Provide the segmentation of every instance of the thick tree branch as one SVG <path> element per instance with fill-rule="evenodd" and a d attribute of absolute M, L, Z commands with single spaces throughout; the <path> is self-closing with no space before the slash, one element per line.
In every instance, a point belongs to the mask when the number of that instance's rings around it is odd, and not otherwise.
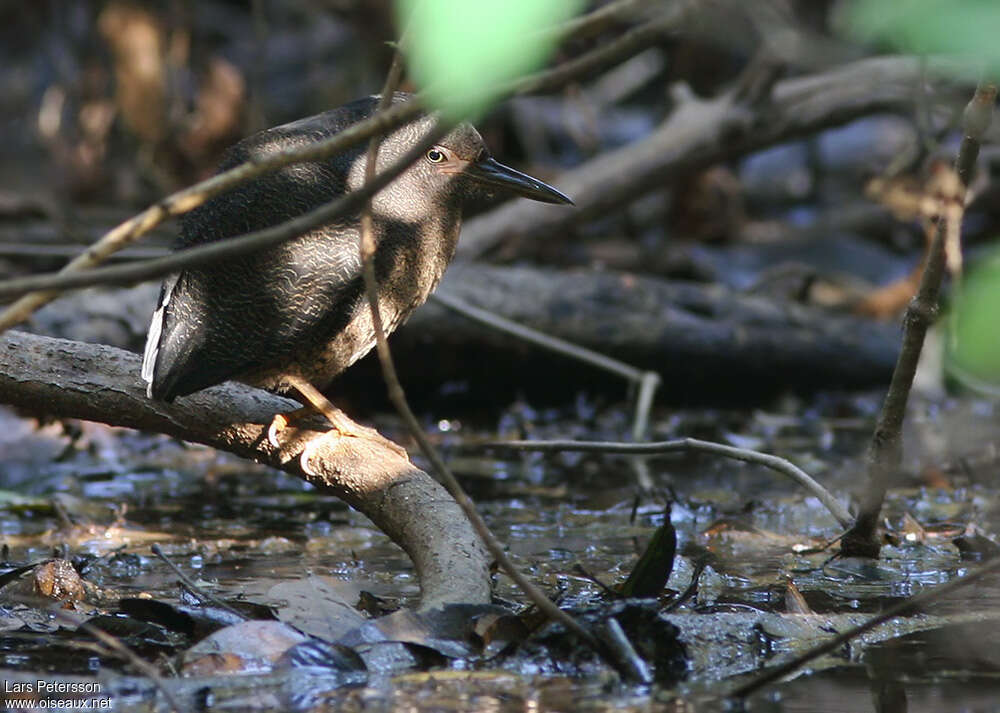
<path fill-rule="evenodd" d="M 355 507 L 405 550 L 412 559 L 421 583 L 423 608 L 451 602 L 485 603 L 490 600 L 487 555 L 458 505 L 437 482 L 386 446 L 382 437 L 363 438 L 343 437 L 326 431 L 327 427 L 287 429 L 281 451 L 268 444 L 266 429 L 274 414 L 295 407 L 289 400 L 242 385 L 227 382 L 169 404 L 147 400 L 139 376 L 140 356 L 114 348 L 12 332 L 0 337 L 0 401 L 34 413 L 83 419 L 167 434 L 181 439 L 201 443 L 279 468 L 304 479 Z"/>
<path fill-rule="evenodd" d="M 553 179 L 574 200 L 580 210 L 568 213 L 549 211 L 526 199 L 519 199 L 465 223 L 457 255 L 467 259 L 484 254 L 504 241 L 529 241 L 565 233 L 574 223 L 621 208 L 637 198 L 691 172 L 784 141 L 879 112 L 910 111 L 914 101 L 914 87 L 922 75 L 917 58 L 889 57 L 861 60 L 820 74 L 777 81 L 767 101 L 751 106 L 739 101 L 733 91 L 711 100 L 686 99 L 656 131 L 643 140 L 603 154 Z"/>
<path fill-rule="evenodd" d="M 458 299 L 544 333 L 619 359 L 642 369 L 655 369 L 675 392 L 690 388 L 701 393 L 722 388 L 744 390 L 771 379 L 782 388 L 886 384 L 898 353 L 898 328 L 806 305 L 781 302 L 764 297 L 743 295 L 718 285 L 702 285 L 609 271 L 559 270 L 464 263 L 450 268 L 436 294 Z M 397 334 L 395 349 L 426 349 L 429 341 L 441 354 L 483 343 L 507 360 L 516 357 L 518 345 L 502 334 L 451 315 L 436 298 L 416 312 Z"/>

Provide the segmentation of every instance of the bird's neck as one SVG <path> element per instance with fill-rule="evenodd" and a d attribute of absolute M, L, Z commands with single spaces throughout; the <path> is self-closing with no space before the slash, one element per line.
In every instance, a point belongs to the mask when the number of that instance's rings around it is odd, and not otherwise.
<path fill-rule="evenodd" d="M 426 219 L 414 225 L 391 221 L 381 222 L 376 217 L 376 232 L 381 240 L 376 255 L 376 266 L 378 279 L 391 303 L 390 310 L 401 312 L 401 318 L 425 301 L 438 284 L 445 270 L 454 256 L 460 229 L 461 217 L 459 211 L 449 211 Z"/>

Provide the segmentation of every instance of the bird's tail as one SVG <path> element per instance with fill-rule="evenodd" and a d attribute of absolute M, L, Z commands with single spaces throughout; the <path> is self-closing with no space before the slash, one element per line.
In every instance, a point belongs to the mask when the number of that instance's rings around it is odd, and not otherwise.
<path fill-rule="evenodd" d="M 147 336 L 141 370 L 141 377 L 147 384 L 146 396 L 153 399 L 153 385 L 163 326 L 164 313 L 177 281 L 177 276 L 172 276 L 163 282 L 157 307 L 153 314 Z"/>

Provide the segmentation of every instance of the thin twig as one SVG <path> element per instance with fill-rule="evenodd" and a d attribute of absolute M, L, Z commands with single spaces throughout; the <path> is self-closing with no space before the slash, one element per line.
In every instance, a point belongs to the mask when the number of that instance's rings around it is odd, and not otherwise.
<path fill-rule="evenodd" d="M 474 321 L 496 330 L 504 332 L 541 347 L 616 374 L 637 385 L 637 390 L 632 432 L 632 439 L 637 442 L 645 440 L 652 406 L 656 391 L 662 380 L 657 372 L 641 370 L 626 363 L 510 320 L 495 313 L 475 306 L 461 299 L 440 291 L 430 298 L 446 307 Z M 631 462 L 639 487 L 646 492 L 653 490 L 653 483 L 644 458 L 636 457 Z"/>
<path fill-rule="evenodd" d="M 549 70 L 545 70 L 510 83 L 499 93 L 504 94 L 529 94 L 547 91 L 561 87 L 576 78 L 593 74 L 603 68 L 632 56 L 649 47 L 662 41 L 669 32 L 676 31 L 686 18 L 690 8 L 688 2 L 679 2 L 663 14 L 648 21 L 626 32 L 622 36 L 591 51 Z"/>
<path fill-rule="evenodd" d="M 151 546 L 151 551 L 170 568 L 179 581 L 187 587 L 193 592 L 218 607 L 241 619 L 246 620 L 247 617 L 239 612 L 231 606 L 221 599 L 199 586 L 185 574 L 183 573 L 175 563 L 171 561 L 163 551 L 159 544 L 155 543 Z"/>
<path fill-rule="evenodd" d="M 620 662 L 633 680 L 647 685 L 653 682 L 654 678 L 647 662 L 639 655 L 623 630 L 619 621 L 613 616 L 605 620 L 602 630 L 602 640 L 614 653 L 616 660 Z"/>
<path fill-rule="evenodd" d="M 673 452 L 703 452 L 761 465 L 783 474 L 802 486 L 820 501 L 837 520 L 840 525 L 846 527 L 850 525 L 853 519 L 845 507 L 826 489 L 801 469 L 786 459 L 773 455 L 693 438 L 683 438 L 668 441 L 637 443 L 559 440 L 543 441 L 517 441 L 470 443 L 466 447 L 542 452 L 593 452 L 609 454 L 646 455 L 663 454 Z"/>
<path fill-rule="evenodd" d="M 374 263 L 376 247 L 370 201 L 365 203 L 361 215 L 361 234 L 359 248 L 362 259 L 365 289 L 370 308 L 378 355 L 389 396 L 412 436 L 448 490 L 462 509 L 490 553 L 509 576 L 513 579 L 540 611 L 562 624 L 598 651 L 602 650 L 599 640 L 569 615 L 549 600 L 547 596 L 520 572 L 507 555 L 502 544 L 491 531 L 444 461 L 430 442 L 410 408 L 395 368 L 381 318 Z M 373 179 L 380 139 L 377 135 L 370 141 L 365 170 L 365 183 Z M 398 80 L 401 59 L 398 50 L 386 82 L 382 102 L 386 102 Z M 436 125 L 437 133 L 445 133 L 447 126 L 440 120 Z"/>
<path fill-rule="evenodd" d="M 541 31 L 545 36 L 557 41 L 564 41 L 568 39 L 578 40 L 589 37 L 602 31 L 614 23 L 624 19 L 638 9 L 652 6 L 653 2 L 649 0 L 615 0 L 584 15 L 570 19 L 560 25 Z"/>
<path fill-rule="evenodd" d="M 294 149 L 287 149 L 269 157 L 248 162 L 169 196 L 108 232 L 97 242 L 55 274 L 46 274 L 0 282 L 0 296 L 24 295 L 0 314 L 0 332 L 28 319 L 32 313 L 68 289 L 101 284 L 116 284 L 154 279 L 190 266 L 207 264 L 260 249 L 251 236 L 237 236 L 223 241 L 229 249 L 216 252 L 201 246 L 177 253 L 177 262 L 152 262 L 143 266 L 125 266 L 133 269 L 109 268 L 93 272 L 93 277 L 70 278 L 70 274 L 93 267 L 169 218 L 192 210 L 212 197 L 264 174 L 290 164 L 319 160 L 341 152 L 365 139 L 414 120 L 421 111 L 422 93 L 413 100 L 394 106 L 323 141 Z M 627 33 L 621 38 L 553 68 L 510 83 L 502 93 L 520 94 L 554 88 L 634 54 L 660 38 L 665 30 L 675 26 L 685 15 L 676 13 L 643 24 Z M 206 252 L 191 255 L 196 249 Z"/>
<path fill-rule="evenodd" d="M 336 200 L 286 222 L 234 238 L 210 242 L 155 259 L 79 272 L 64 271 L 54 275 L 42 275 L 26 277 L 0 282 L 0 297 L 41 289 L 60 290 L 103 284 L 118 284 L 142 281 L 190 268 L 203 266 L 266 248 L 295 237 L 312 228 L 338 217 L 358 210 L 369 197 L 383 188 L 418 159 L 439 137 L 429 137 L 375 177 L 371 183 Z M 10 325 L 0 316 L 0 331 Z"/>
<path fill-rule="evenodd" d="M 633 438 L 639 441 L 644 435 L 648 424 L 649 414 L 655 393 L 660 383 L 660 377 L 656 372 L 642 370 L 621 361 L 532 328 L 471 304 L 444 291 L 439 291 L 430 297 L 443 306 L 476 322 L 544 348 L 618 375 L 639 386 L 633 428 Z"/>
<path fill-rule="evenodd" d="M 965 576 L 953 580 L 900 602 L 862 624 L 847 631 L 773 669 L 756 679 L 732 691 L 729 696 L 735 698 L 743 698 L 793 672 L 815 658 L 835 649 L 891 619 L 934 601 L 944 596 L 976 582 L 987 575 L 1000 570 L 1000 557 L 975 569 Z"/>
<path fill-rule="evenodd" d="M 661 383 L 660 375 L 653 371 L 644 371 L 642 379 L 639 383 L 639 387 L 637 395 L 632 437 L 635 442 L 644 440 L 648 431 L 649 423 L 649 417 L 656 391 Z"/>
<path fill-rule="evenodd" d="M 439 291 L 431 296 L 432 300 L 474 321 L 514 336 L 554 352 L 565 355 L 617 375 L 637 384 L 641 383 L 646 372 L 621 361 L 559 338 L 551 336 L 471 304 L 444 291 Z"/>
<path fill-rule="evenodd" d="M 946 259 L 944 247 L 953 218 L 943 214 L 937 222 L 927 255 L 917 294 L 906 309 L 902 345 L 888 390 L 879 415 L 867 455 L 868 486 L 854 524 L 842 539 L 842 551 L 845 555 L 877 557 L 880 549 L 876 534 L 879 519 L 889 480 L 899 469 L 902 452 L 902 428 L 909 396 L 927 331 L 937 315 L 939 297 Z M 997 94 L 997 84 L 980 81 L 963 117 L 963 138 L 956 162 L 956 170 L 965 189 L 968 184 L 980 147 L 980 141 L 991 122 L 993 107 Z M 964 189 L 957 204 L 964 205 Z"/>
<path fill-rule="evenodd" d="M 707 563 L 705 557 L 701 557 L 694 562 L 690 581 L 686 588 L 662 610 L 664 613 L 674 611 L 697 594 L 701 574 L 703 573 Z"/>
<path fill-rule="evenodd" d="M 68 244 L 2 243 L 0 247 L 0 257 L 62 258 L 72 259 L 83 253 L 86 249 L 86 245 Z M 167 248 L 153 246 L 149 247 L 136 247 L 124 249 L 109 257 L 109 259 L 128 260 L 150 259 L 165 256 L 168 252 Z"/>
<path fill-rule="evenodd" d="M 384 132 L 415 119 L 422 110 L 419 100 L 397 105 L 392 110 L 351 126 L 329 138 L 309 145 L 281 151 L 263 158 L 252 160 L 166 197 L 137 215 L 114 228 L 63 268 L 60 274 L 91 268 L 169 218 L 192 210 L 211 198 L 257 177 L 294 163 L 320 160 L 341 152 L 380 131 Z M 26 295 L 6 309 L 0 316 L 0 332 L 25 320 L 36 310 L 56 297 L 59 289 L 67 289 L 56 282 L 54 286 L 13 289 L 3 294 L 12 295 L 42 288 L 46 291 Z M 169 274 L 168 269 L 153 276 Z M 144 276 L 135 279 L 150 279 Z"/>

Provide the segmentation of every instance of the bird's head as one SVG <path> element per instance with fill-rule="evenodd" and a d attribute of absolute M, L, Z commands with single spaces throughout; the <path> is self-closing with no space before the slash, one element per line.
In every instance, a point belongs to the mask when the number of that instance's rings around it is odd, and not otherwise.
<path fill-rule="evenodd" d="M 418 213 L 437 210 L 446 205 L 458 210 L 468 199 L 505 191 L 543 202 L 557 204 L 572 204 L 571 199 L 547 184 L 501 163 L 493 158 L 478 131 L 470 123 L 461 123 L 425 152 L 420 159 L 374 199 L 375 211 L 387 217 L 396 212 L 398 218 L 413 217 Z M 401 127 L 384 138 L 379 151 L 378 170 L 384 170 L 430 132 L 435 122 L 432 116 L 424 116 L 411 124 Z M 359 160 L 354 181 L 360 185 L 360 167 L 363 161 Z M 396 101 L 409 100 L 408 95 L 398 94 Z"/>
<path fill-rule="evenodd" d="M 471 124 L 465 123 L 458 126 L 424 154 L 422 161 L 425 165 L 425 170 L 442 177 L 457 177 L 456 187 L 469 194 L 480 193 L 490 193 L 496 190 L 507 191 L 541 202 L 556 204 L 572 204 L 572 200 L 548 184 L 503 164 L 494 159 L 478 131 Z"/>

